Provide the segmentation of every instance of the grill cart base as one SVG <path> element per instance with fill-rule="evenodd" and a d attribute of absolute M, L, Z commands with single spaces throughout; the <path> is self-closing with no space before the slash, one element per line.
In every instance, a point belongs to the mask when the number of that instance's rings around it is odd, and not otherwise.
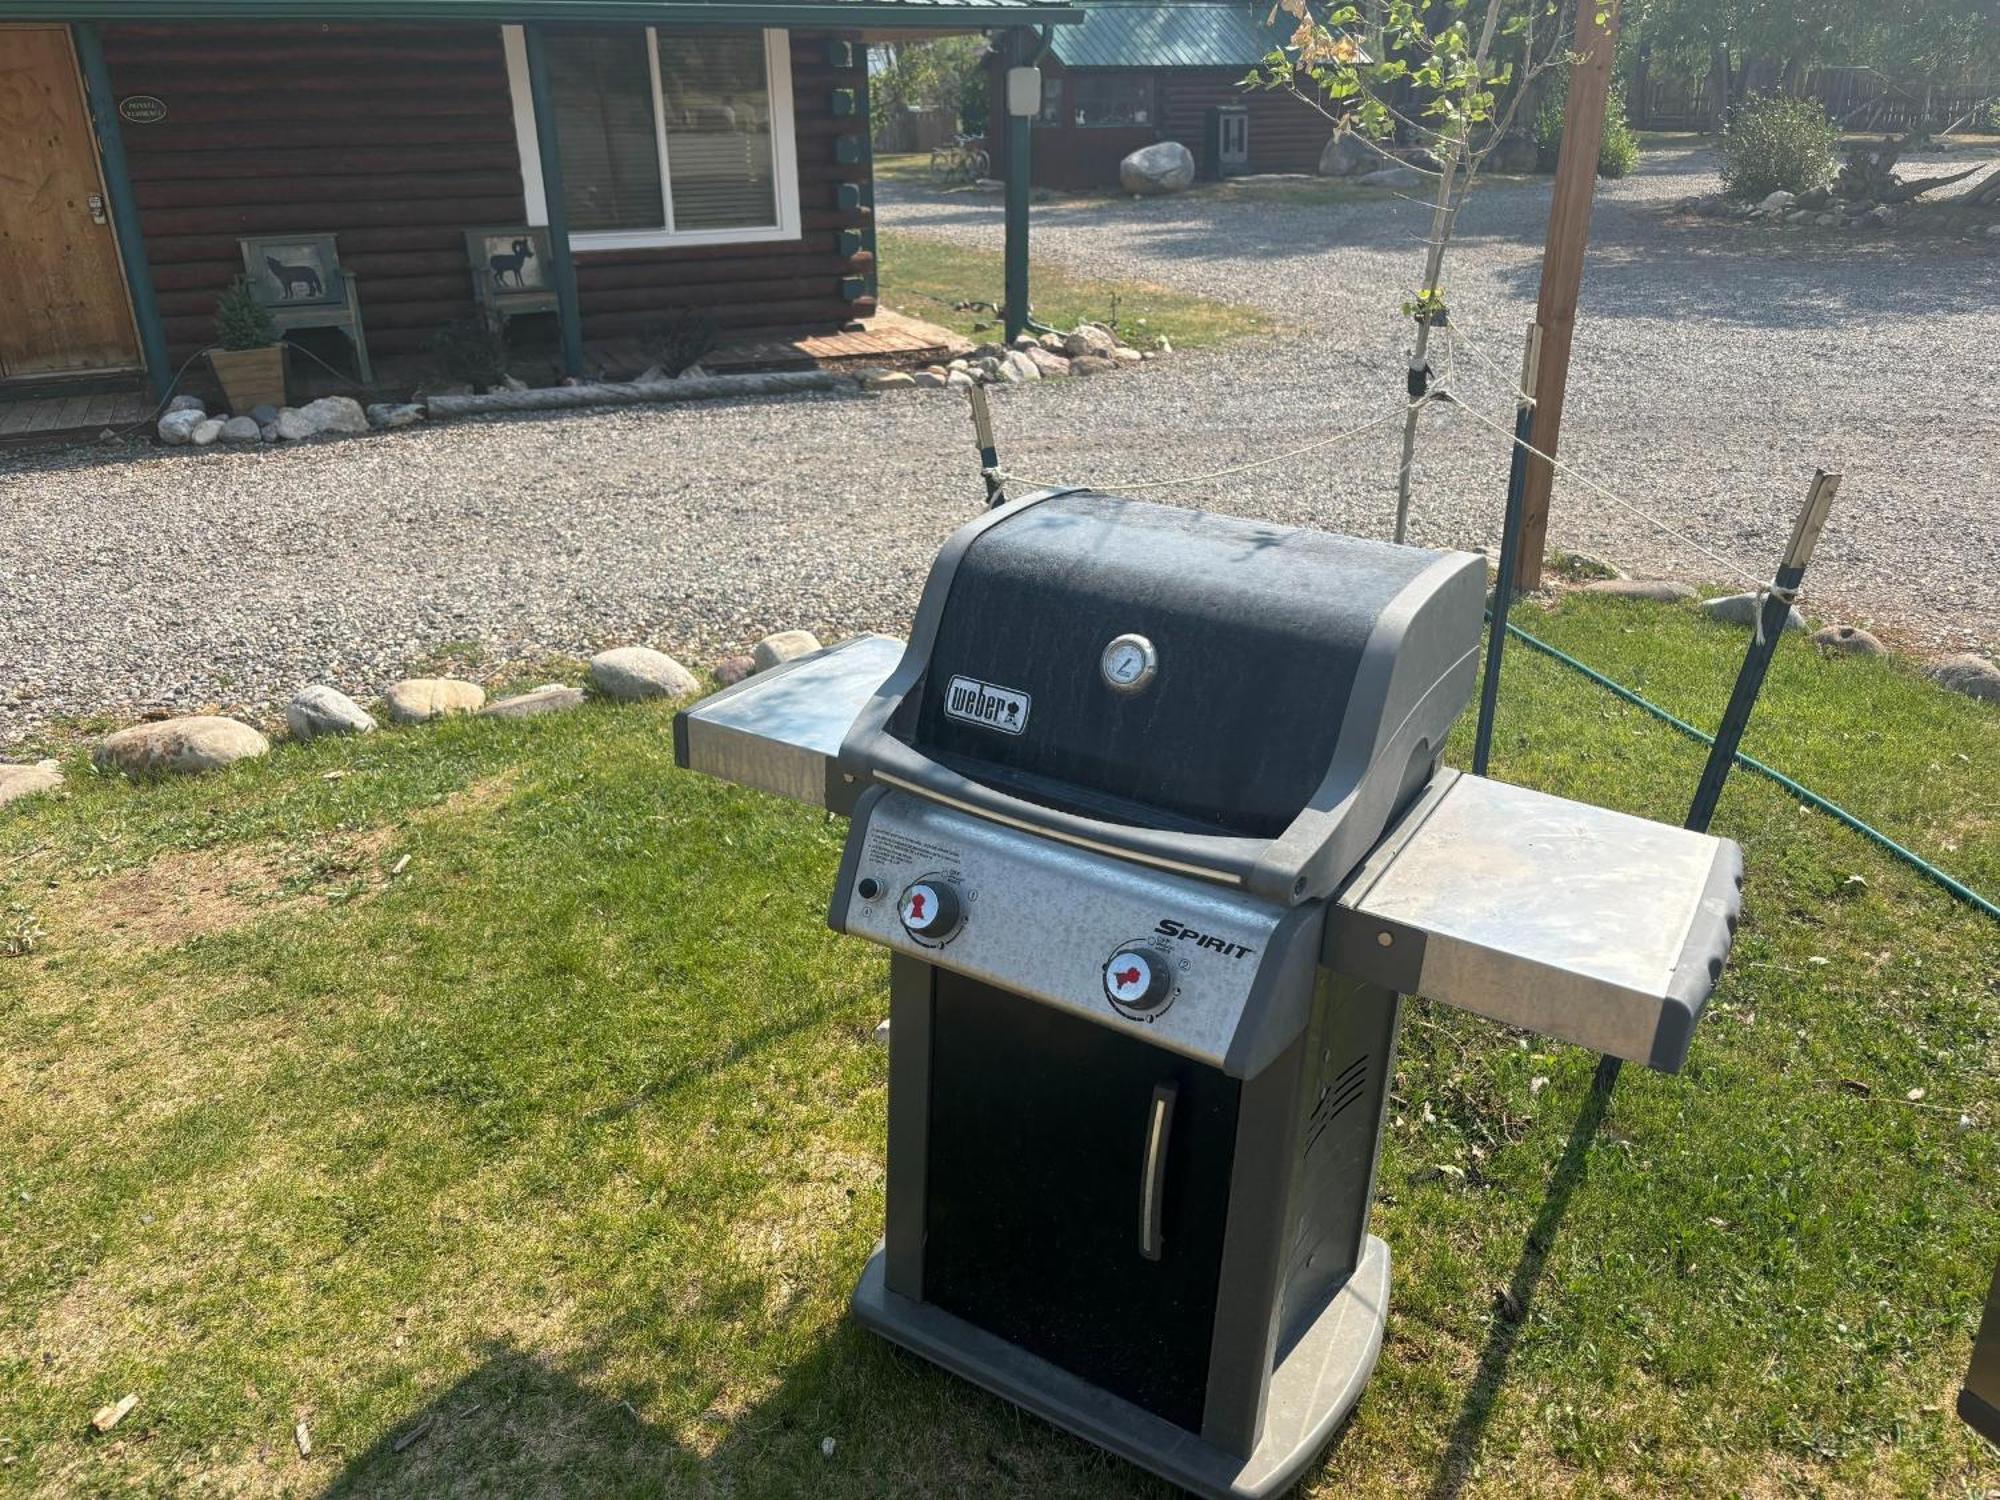
<path fill-rule="evenodd" d="M 886 1289 L 884 1249 L 878 1244 L 852 1297 L 854 1314 L 865 1327 L 1054 1424 L 1198 1495 L 1217 1500 L 1256 1500 L 1284 1492 L 1318 1456 L 1361 1394 L 1378 1359 L 1390 1286 L 1390 1251 L 1371 1234 L 1356 1270 L 1299 1338 L 1281 1353 L 1272 1371 L 1263 1436 L 1248 1460 L 1224 1451 L 1175 1425 L 929 1303 L 919 1303 Z"/>

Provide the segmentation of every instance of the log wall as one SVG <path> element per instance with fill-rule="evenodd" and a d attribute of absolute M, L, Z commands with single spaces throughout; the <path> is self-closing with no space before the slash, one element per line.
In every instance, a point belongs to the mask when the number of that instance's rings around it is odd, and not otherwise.
<path fill-rule="evenodd" d="M 357 277 L 370 352 L 380 357 L 420 352 L 440 327 L 475 313 L 462 232 L 469 227 L 525 221 L 525 209 L 505 60 L 498 26 L 324 25 L 235 26 L 107 26 L 104 44 L 116 94 L 155 94 L 168 105 L 164 122 L 123 128 L 169 351 L 176 366 L 212 341 L 215 300 L 241 270 L 239 235 L 335 232 L 343 265 Z M 833 116 L 832 90 L 860 87 L 863 49 L 856 44 L 849 67 L 832 66 L 825 36 L 792 37 L 803 240 L 577 256 L 586 338 L 615 336 L 685 304 L 707 305 L 725 330 L 828 328 L 873 310 L 872 300 L 847 301 L 842 281 L 873 270 L 866 253 L 842 257 L 840 230 L 868 225 L 865 159 L 846 166 L 836 160 L 836 136 L 866 130 L 860 118 Z M 864 184 L 863 207 L 839 207 L 841 182 Z"/>

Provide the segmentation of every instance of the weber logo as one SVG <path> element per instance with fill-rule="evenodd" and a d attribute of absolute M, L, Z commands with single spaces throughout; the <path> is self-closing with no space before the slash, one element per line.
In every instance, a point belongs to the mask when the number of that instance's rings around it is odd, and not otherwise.
<path fill-rule="evenodd" d="M 1031 701 L 1028 694 L 964 676 L 955 676 L 950 680 L 945 697 L 944 708 L 948 716 L 970 723 L 1016 735 L 1022 733 L 1028 720 Z"/>

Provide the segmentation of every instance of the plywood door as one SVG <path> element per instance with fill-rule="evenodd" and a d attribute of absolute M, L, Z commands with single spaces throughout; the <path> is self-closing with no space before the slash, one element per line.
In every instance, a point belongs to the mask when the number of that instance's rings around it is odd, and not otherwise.
<path fill-rule="evenodd" d="M 96 154 L 67 28 L 0 28 L 0 376 L 8 377 L 132 367 L 138 364 L 134 325 L 96 160 Z"/>

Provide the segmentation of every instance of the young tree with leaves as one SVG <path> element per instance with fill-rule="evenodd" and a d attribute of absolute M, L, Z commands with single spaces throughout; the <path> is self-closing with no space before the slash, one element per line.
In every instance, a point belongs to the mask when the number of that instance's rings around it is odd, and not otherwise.
<path fill-rule="evenodd" d="M 1244 83 L 1292 93 L 1392 164 L 1432 178 L 1436 184 L 1424 271 L 1415 295 L 1403 308 L 1416 325 L 1398 483 L 1395 540 L 1406 539 L 1416 430 L 1423 397 L 1430 391 L 1429 351 L 1432 329 L 1447 324 L 1442 265 L 1457 219 L 1487 156 L 1511 128 L 1535 78 L 1565 57 L 1560 7 L 1552 0 L 1485 0 L 1476 11 L 1471 0 L 1375 0 L 1367 6 L 1311 0 L 1278 0 L 1271 16 L 1284 12 L 1298 23 L 1291 40 L 1271 53 Z M 1408 161 L 1388 148 L 1398 137 L 1427 151 L 1435 168 Z"/>

